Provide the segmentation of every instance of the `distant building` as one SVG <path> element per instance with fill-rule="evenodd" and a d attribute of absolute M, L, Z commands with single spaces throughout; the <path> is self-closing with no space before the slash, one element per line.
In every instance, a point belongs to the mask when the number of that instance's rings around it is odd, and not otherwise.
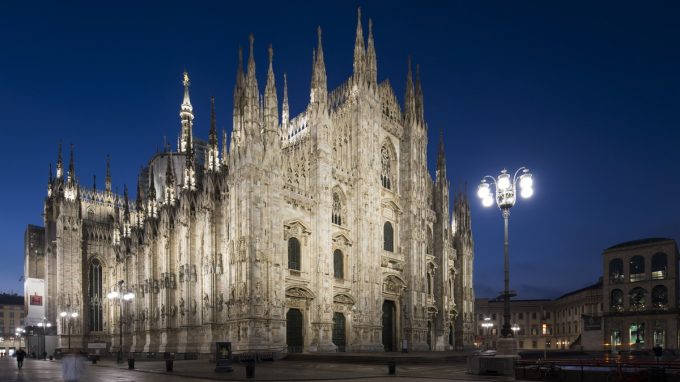
<path fill-rule="evenodd" d="M 663 238 L 649 238 L 614 245 L 603 252 L 604 276 L 597 283 L 565 294 L 554 300 L 511 300 L 512 323 L 517 325 L 516 335 L 520 350 L 560 350 L 564 349 L 581 350 L 610 350 L 623 351 L 649 349 L 658 344 L 665 349 L 679 349 L 678 329 L 680 322 L 678 263 L 679 259 L 677 244 L 674 240 Z M 503 300 L 477 299 L 475 303 L 476 327 L 476 345 L 481 348 L 493 348 L 498 337 L 499 329 L 502 324 Z M 488 327 L 482 326 L 486 322 Z"/>
<path fill-rule="evenodd" d="M 610 247 L 603 252 L 603 267 L 605 271 L 605 279 L 603 291 L 605 347 L 620 350 L 651 349 L 656 343 L 667 349 L 678 349 L 678 326 L 680 322 L 678 318 L 678 250 L 675 240 L 662 238 L 650 238 L 627 242 Z"/>
<path fill-rule="evenodd" d="M 515 333 L 519 350 L 561 350 L 565 349 L 598 350 L 602 348 L 601 330 L 595 323 L 601 322 L 602 281 L 598 282 L 592 285 L 566 294 L 554 300 L 545 299 L 527 300 L 511 300 L 511 325 L 516 328 Z M 477 324 L 477 339 L 478 347 L 485 348 L 493 348 L 499 335 L 503 316 L 503 301 L 499 299 L 477 299 L 475 303 Z M 490 328 L 486 328 L 481 324 L 485 322 L 493 324 Z"/>
<path fill-rule="evenodd" d="M 24 317 L 24 296 L 13 294 L 0 294 L 0 337 L 3 339 L 0 342 L 0 353 L 7 353 L 10 348 L 17 347 L 19 343 L 17 339 L 14 338 L 16 328 L 21 327 L 23 323 L 22 321 Z"/>

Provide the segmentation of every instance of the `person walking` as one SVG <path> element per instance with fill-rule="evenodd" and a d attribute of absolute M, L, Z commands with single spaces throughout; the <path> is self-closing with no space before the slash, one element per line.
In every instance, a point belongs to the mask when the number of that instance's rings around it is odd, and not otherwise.
<path fill-rule="evenodd" d="M 84 365 L 83 361 L 77 351 L 72 350 L 69 354 L 65 355 L 62 360 L 62 376 L 65 382 L 78 382 L 80 378 Z"/>
<path fill-rule="evenodd" d="M 656 362 L 658 363 L 661 359 L 663 355 L 663 347 L 659 344 L 658 344 L 652 349 L 655 357 Z"/>
<path fill-rule="evenodd" d="M 23 349 L 24 348 L 20 348 L 19 351 L 18 350 L 16 354 L 17 364 L 19 369 L 22 369 L 23 364 L 26 353 Z"/>

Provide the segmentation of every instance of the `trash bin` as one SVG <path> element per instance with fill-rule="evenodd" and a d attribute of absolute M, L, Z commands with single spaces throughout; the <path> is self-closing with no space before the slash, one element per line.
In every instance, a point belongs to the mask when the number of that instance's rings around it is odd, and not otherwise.
<path fill-rule="evenodd" d="M 253 362 L 249 362 L 246 366 L 246 378 L 254 378 L 255 370 L 255 363 Z"/>
<path fill-rule="evenodd" d="M 388 371 L 389 375 L 395 375 L 396 373 L 396 364 L 395 362 L 392 362 L 388 363 Z"/>
<path fill-rule="evenodd" d="M 135 362 L 134 358 L 128 358 L 128 368 L 129 370 L 133 370 L 135 367 Z"/>
<path fill-rule="evenodd" d="M 173 359 L 166 359 L 165 363 L 166 365 L 166 371 L 168 372 L 172 372 L 173 370 Z"/>

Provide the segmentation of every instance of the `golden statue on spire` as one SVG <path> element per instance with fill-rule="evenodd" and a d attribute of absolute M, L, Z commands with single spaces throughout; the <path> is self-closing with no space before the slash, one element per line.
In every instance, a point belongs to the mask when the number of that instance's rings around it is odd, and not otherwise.
<path fill-rule="evenodd" d="M 189 86 L 190 84 L 188 73 L 187 71 L 184 71 L 183 76 L 183 85 L 185 86 Z"/>

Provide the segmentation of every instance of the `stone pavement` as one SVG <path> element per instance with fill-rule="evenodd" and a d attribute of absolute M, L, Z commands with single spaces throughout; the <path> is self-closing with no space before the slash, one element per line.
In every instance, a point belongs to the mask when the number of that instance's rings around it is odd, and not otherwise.
<path fill-rule="evenodd" d="M 449 359 L 441 353 L 413 354 L 409 356 L 395 356 L 396 368 L 396 375 L 388 376 L 388 366 L 384 361 L 388 355 L 372 353 L 368 354 L 346 353 L 352 355 L 340 357 L 340 362 L 330 362 L 322 359 L 326 357 L 337 357 L 337 353 L 325 355 L 314 354 L 309 357 L 292 357 L 296 360 L 281 360 L 273 362 L 263 362 L 255 365 L 255 379 L 246 379 L 245 364 L 234 364 L 234 373 L 214 373 L 214 364 L 206 360 L 179 360 L 174 362 L 174 372 L 165 372 L 165 361 L 152 361 L 136 360 L 134 370 L 127 370 L 127 363 L 118 364 L 113 360 L 101 360 L 96 364 L 87 363 L 82 381 L 102 382 L 137 381 L 161 382 L 214 380 L 221 381 L 325 381 L 334 380 L 357 381 L 441 381 L 445 380 L 458 381 L 513 381 L 512 377 L 474 376 L 466 374 L 466 366 L 463 358 L 459 356 Z M 57 361 L 27 360 L 22 370 L 17 370 L 15 359 L 0 359 L 0 381 L 61 381 L 60 371 L 61 363 Z"/>

